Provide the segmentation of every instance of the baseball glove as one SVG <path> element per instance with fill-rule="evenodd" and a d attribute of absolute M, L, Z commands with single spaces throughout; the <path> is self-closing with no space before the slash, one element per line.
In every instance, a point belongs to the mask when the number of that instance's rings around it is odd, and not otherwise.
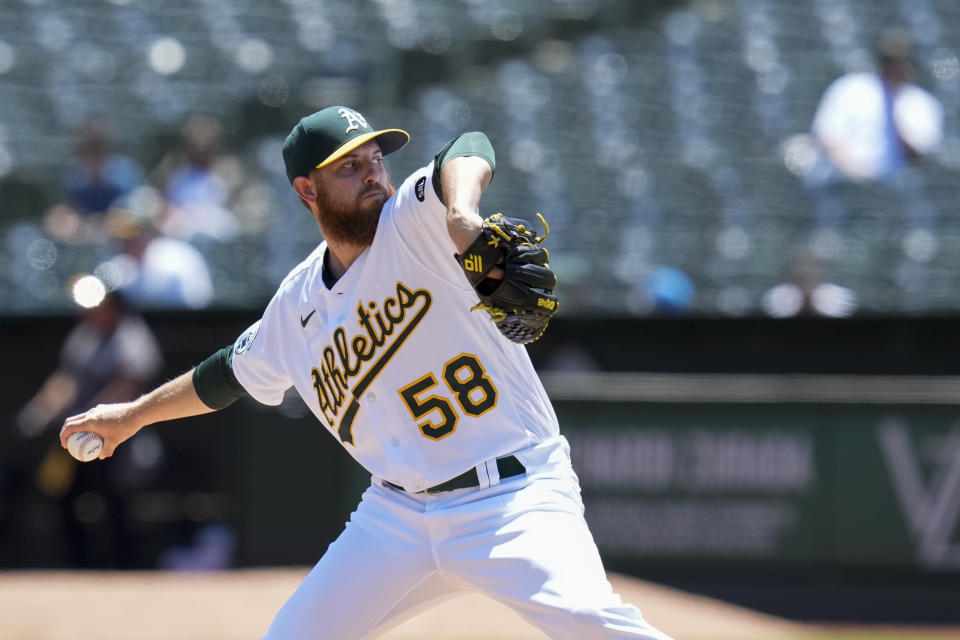
<path fill-rule="evenodd" d="M 541 238 L 533 232 L 531 223 L 521 219 L 507 218 L 498 212 L 484 220 L 481 233 L 464 252 L 454 255 L 479 296 L 480 302 L 472 310 L 482 309 L 488 312 L 491 319 L 504 336 L 517 343 L 526 344 L 537 340 L 544 332 L 550 320 L 558 309 L 558 299 L 552 294 L 558 280 L 548 265 L 549 254 L 541 245 L 550 230 L 541 214 L 537 214 L 546 230 Z M 489 278 L 490 272 L 499 265 L 503 270 L 503 279 Z"/>

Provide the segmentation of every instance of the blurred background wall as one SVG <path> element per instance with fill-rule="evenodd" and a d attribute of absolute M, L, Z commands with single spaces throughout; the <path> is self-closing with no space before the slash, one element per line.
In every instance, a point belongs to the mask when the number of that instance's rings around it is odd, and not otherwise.
<path fill-rule="evenodd" d="M 498 151 L 498 170 L 483 207 L 527 217 L 541 210 L 550 224 L 551 261 L 559 274 L 563 311 L 531 351 L 571 442 L 592 528 L 609 567 L 795 617 L 927 621 L 960 620 L 960 428 L 957 321 L 960 316 L 960 212 L 957 202 L 960 5 L 950 0 L 690 0 L 283 0 L 8 0 L 0 5 L 0 321 L 6 391 L 0 398 L 0 567 L 192 568 L 313 563 L 341 528 L 367 479 L 292 396 L 277 410 L 244 401 L 219 414 L 147 429 L 108 463 L 78 465 L 59 451 L 54 438 L 63 416 L 86 402 L 128 396 L 183 371 L 232 340 L 257 317 L 279 281 L 321 239 L 283 174 L 280 145 L 298 117 L 331 103 L 356 106 L 378 127 L 402 126 L 414 140 L 388 163 L 396 180 L 426 163 L 445 142 L 463 130 L 484 130 Z M 123 300 L 114 316 L 102 312 L 113 291 Z"/>

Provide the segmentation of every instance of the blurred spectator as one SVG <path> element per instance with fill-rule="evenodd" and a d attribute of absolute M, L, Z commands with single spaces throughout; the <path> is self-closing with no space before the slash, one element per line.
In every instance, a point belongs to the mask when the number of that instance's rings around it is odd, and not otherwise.
<path fill-rule="evenodd" d="M 185 123 L 182 130 L 180 148 L 162 160 L 157 170 L 157 179 L 162 185 L 167 205 L 158 222 L 159 229 L 166 235 L 188 240 L 201 236 L 217 240 L 228 240 L 238 233 L 240 226 L 234 213 L 230 208 L 231 192 L 243 178 L 239 161 L 222 153 L 223 130 L 220 121 L 209 115 L 193 115 Z"/>
<path fill-rule="evenodd" d="M 145 307 L 179 308 L 200 309 L 209 305 L 213 297 L 212 279 L 206 261 L 200 252 L 187 242 L 159 235 L 154 232 L 146 230 L 124 242 L 124 253 L 117 257 L 124 262 L 129 280 L 125 280 L 121 291 L 134 302 Z"/>
<path fill-rule="evenodd" d="M 142 318 L 130 309 L 123 297 L 116 293 L 108 293 L 98 305 L 84 311 L 63 344 L 58 365 L 38 391 L 17 414 L 13 423 L 22 443 L 19 493 L 25 502 L 38 498 L 56 501 L 60 506 L 61 530 L 66 536 L 72 559 L 77 566 L 125 566 L 130 560 L 123 505 L 130 492 L 137 490 L 150 478 L 161 457 L 162 447 L 156 435 L 149 431 L 132 447 L 130 452 L 106 465 L 87 465 L 75 462 L 62 448 L 55 435 L 65 418 L 97 404 L 131 400 L 151 386 L 162 367 L 161 353 L 156 339 Z"/>
<path fill-rule="evenodd" d="M 680 314 L 689 311 L 695 294 L 695 288 L 689 277 L 682 270 L 672 267 L 660 265 L 654 268 L 644 281 L 651 306 L 651 313 L 672 314 Z"/>
<path fill-rule="evenodd" d="M 847 74 L 834 81 L 822 96 L 812 126 L 813 132 L 828 160 L 810 176 L 816 181 L 828 182 L 836 171 L 855 181 L 889 179 L 912 159 L 931 153 L 942 139 L 943 112 L 940 102 L 932 95 L 915 84 L 916 70 L 910 58 L 911 43 L 908 36 L 900 30 L 888 30 L 881 37 L 876 56 L 877 72 L 863 72 Z"/>
<path fill-rule="evenodd" d="M 161 365 L 160 351 L 154 336 L 142 319 L 131 311 L 123 297 L 114 292 L 107 294 L 99 304 L 84 311 L 79 321 L 67 337 L 62 348 L 59 365 L 17 416 L 17 423 L 21 434 L 30 437 L 38 435 L 50 425 L 57 423 L 70 414 L 96 404 L 131 399 L 141 392 L 153 380 Z"/>
<path fill-rule="evenodd" d="M 89 120 L 79 129 L 74 150 L 74 158 L 64 173 L 63 180 L 64 200 L 47 213 L 45 224 L 49 232 L 56 237 L 70 242 L 106 241 L 108 235 L 103 225 L 103 215 L 118 199 L 127 195 L 144 181 L 143 169 L 131 158 L 113 151 L 108 126 L 99 120 Z"/>
<path fill-rule="evenodd" d="M 625 300 L 625 304 L 628 310 L 639 315 L 655 314 L 660 315 L 677 315 L 685 313 L 691 309 L 696 292 L 693 283 L 687 274 L 677 268 L 664 265 L 655 265 L 640 278 L 633 283 L 630 291 Z"/>
<path fill-rule="evenodd" d="M 765 312 L 771 316 L 781 318 L 797 316 L 847 317 L 853 314 L 857 306 L 857 296 L 853 290 L 825 281 L 822 265 L 814 256 L 806 252 L 800 252 L 789 263 L 786 281 L 771 288 L 763 296 L 762 305 Z"/>
<path fill-rule="evenodd" d="M 178 308 L 197 309 L 207 307 L 213 299 L 214 291 L 210 271 L 204 256 L 194 247 L 186 241 L 161 235 L 151 222 L 152 216 L 148 202 L 157 202 L 160 198 L 139 193 L 130 203 L 131 210 L 117 209 L 113 211 L 111 224 L 117 236 L 123 238 L 121 253 L 107 261 L 104 272 L 109 275 L 111 282 L 131 302 L 143 308 Z"/>

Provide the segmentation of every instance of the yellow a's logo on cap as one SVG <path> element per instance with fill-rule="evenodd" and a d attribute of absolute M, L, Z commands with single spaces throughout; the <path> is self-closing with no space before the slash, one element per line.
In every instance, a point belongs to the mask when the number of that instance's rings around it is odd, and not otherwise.
<path fill-rule="evenodd" d="M 363 128 L 368 128 L 368 124 L 364 117 L 357 111 L 347 108 L 342 108 L 337 112 L 341 117 L 347 120 L 348 128 L 344 131 L 346 133 Z"/>

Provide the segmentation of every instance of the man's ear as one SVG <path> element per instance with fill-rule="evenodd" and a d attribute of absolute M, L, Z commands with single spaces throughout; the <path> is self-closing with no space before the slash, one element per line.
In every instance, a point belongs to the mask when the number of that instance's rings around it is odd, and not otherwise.
<path fill-rule="evenodd" d="M 316 197 L 317 195 L 315 186 L 311 180 L 303 175 L 294 179 L 292 186 L 300 198 L 308 205 L 316 202 Z"/>

